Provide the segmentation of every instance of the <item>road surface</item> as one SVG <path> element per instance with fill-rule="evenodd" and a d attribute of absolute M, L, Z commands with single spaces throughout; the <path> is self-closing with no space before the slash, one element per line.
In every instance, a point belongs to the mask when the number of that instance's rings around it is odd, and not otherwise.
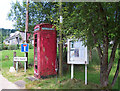
<path fill-rule="evenodd" d="M 14 84 L 15 83 L 10 82 L 0 74 L 0 91 L 3 89 L 21 89 L 19 87 Z"/>

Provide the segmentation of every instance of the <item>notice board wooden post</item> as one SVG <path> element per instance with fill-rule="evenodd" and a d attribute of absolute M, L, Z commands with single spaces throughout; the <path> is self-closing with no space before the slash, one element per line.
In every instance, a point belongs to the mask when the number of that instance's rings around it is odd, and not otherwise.
<path fill-rule="evenodd" d="M 13 67 L 15 68 L 16 67 L 16 63 L 13 59 Z M 13 58 L 16 57 L 16 52 L 13 52 Z"/>

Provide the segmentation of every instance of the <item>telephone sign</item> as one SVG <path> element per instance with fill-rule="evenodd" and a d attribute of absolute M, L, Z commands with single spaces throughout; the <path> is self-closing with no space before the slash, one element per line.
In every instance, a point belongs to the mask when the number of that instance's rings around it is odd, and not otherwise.
<path fill-rule="evenodd" d="M 29 48 L 29 45 L 27 44 L 21 44 L 21 52 L 28 52 Z"/>

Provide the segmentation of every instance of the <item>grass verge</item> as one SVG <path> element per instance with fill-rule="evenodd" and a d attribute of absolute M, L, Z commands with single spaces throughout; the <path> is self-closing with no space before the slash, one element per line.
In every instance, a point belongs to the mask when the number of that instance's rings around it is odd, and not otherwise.
<path fill-rule="evenodd" d="M 29 67 L 29 68 L 26 73 L 25 73 L 23 68 L 20 68 L 18 72 L 12 73 L 9 72 L 9 69 L 12 65 L 13 67 L 13 52 L 16 51 L 16 56 L 24 56 L 24 53 L 21 53 L 20 50 L 5 50 L 3 51 L 2 52 L 2 62 L 1 60 L 2 66 L 2 72 L 3 76 L 7 78 L 9 81 L 14 82 L 20 80 L 24 80 L 26 83 L 26 88 L 29 89 L 99 89 L 100 87 L 100 70 L 99 59 L 96 51 L 94 50 L 93 49 L 92 56 L 92 61 L 89 62 L 88 69 L 88 85 L 85 85 L 84 82 L 85 77 L 84 72 L 85 68 L 84 65 L 75 65 L 74 68 L 74 78 L 72 81 L 70 78 L 70 65 L 68 66 L 68 70 L 65 72 L 64 73 L 62 78 L 58 77 L 56 79 L 56 76 L 51 78 L 44 79 L 40 79 L 35 81 L 31 81 L 27 79 L 27 77 L 32 76 L 34 76 L 34 70 L 33 66 Z M 34 59 L 33 58 L 34 56 L 33 49 L 30 49 L 28 54 L 29 56 L 28 60 L 29 60 L 28 64 L 33 64 Z M 116 62 L 113 67 L 109 77 L 109 81 L 111 82 L 115 72 L 116 68 Z M 118 78 L 115 85 L 113 88 L 114 89 L 118 89 Z M 8 56 L 8 58 L 5 58 L 5 56 Z M 117 56 L 116 59 L 114 60 L 117 60 Z"/>

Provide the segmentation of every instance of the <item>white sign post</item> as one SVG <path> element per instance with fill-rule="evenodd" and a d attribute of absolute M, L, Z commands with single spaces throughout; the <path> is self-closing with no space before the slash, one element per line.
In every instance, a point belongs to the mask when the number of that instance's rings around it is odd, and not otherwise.
<path fill-rule="evenodd" d="M 27 57 L 14 57 L 14 61 L 16 61 L 16 70 L 18 73 L 18 62 L 20 61 L 24 61 L 24 70 L 26 73 L 26 65 Z"/>
<path fill-rule="evenodd" d="M 74 67 L 73 69 L 74 65 L 75 64 L 71 64 L 71 79 L 73 79 L 74 75 Z"/>
<path fill-rule="evenodd" d="M 67 42 L 68 46 L 68 50 L 67 54 L 68 58 L 67 63 L 70 64 L 71 64 L 71 79 L 73 79 L 74 74 L 73 76 L 74 72 L 74 64 L 85 64 L 85 85 L 87 85 L 87 64 L 89 64 L 88 55 L 87 50 L 87 46 L 85 46 L 83 45 L 83 41 L 79 40 L 77 41 L 73 41 L 73 39 L 68 39 L 68 44 Z"/>
<path fill-rule="evenodd" d="M 87 85 L 87 64 L 85 64 L 85 85 Z"/>

